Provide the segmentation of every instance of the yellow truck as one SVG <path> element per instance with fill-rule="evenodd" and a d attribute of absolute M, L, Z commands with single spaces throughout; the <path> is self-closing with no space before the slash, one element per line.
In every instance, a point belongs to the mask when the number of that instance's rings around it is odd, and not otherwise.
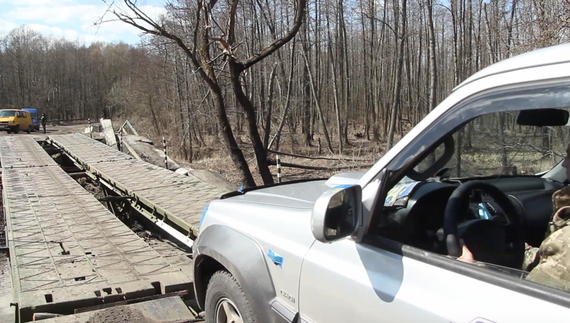
<path fill-rule="evenodd" d="M 24 130 L 29 134 L 33 129 L 33 125 L 32 118 L 30 112 L 22 110 L 16 109 L 2 109 L 0 112 L 0 130 L 4 130 L 8 133 L 13 132 L 17 134 L 20 130 Z"/>

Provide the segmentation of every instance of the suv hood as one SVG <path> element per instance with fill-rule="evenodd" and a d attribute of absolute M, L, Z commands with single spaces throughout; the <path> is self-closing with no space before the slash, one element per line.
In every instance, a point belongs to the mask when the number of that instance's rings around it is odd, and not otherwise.
<path fill-rule="evenodd" d="M 230 198 L 234 201 L 267 205 L 272 205 L 278 207 L 303 208 L 312 208 L 315 201 L 326 191 L 332 188 L 339 186 L 351 185 L 356 184 L 364 172 L 352 172 L 339 174 L 332 177 L 327 180 L 315 180 L 303 182 L 289 183 L 280 184 L 273 186 L 251 190 L 242 195 L 237 196 Z"/>

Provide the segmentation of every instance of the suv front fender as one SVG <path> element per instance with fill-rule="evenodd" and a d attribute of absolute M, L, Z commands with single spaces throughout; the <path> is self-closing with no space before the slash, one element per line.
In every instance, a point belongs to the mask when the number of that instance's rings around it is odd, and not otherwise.
<path fill-rule="evenodd" d="M 253 240 L 249 237 L 228 227 L 217 225 L 210 225 L 200 233 L 193 246 L 194 266 L 194 286 L 195 296 L 199 306 L 204 309 L 206 289 L 209 279 L 214 272 L 222 269 L 226 270 L 235 277 L 249 301 L 253 311 L 260 322 L 275 322 L 276 317 L 271 316 L 274 312 L 270 310 L 270 301 L 276 297 L 274 286 L 265 260 L 262 248 Z"/>

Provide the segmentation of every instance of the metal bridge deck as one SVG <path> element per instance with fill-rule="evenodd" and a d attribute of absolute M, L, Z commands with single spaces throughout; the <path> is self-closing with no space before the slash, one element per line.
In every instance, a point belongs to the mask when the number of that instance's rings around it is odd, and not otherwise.
<path fill-rule="evenodd" d="M 217 186 L 209 184 L 191 175 L 183 176 L 163 168 L 136 159 L 113 148 L 80 134 L 49 136 L 48 141 L 59 148 L 75 160 L 79 162 L 85 170 L 109 183 L 118 189 L 124 194 L 134 197 L 138 203 L 138 207 L 143 209 L 152 220 L 165 221 L 172 224 L 180 232 L 192 238 L 198 236 L 198 228 L 201 214 L 208 202 L 219 197 L 227 192 Z"/>
<path fill-rule="evenodd" d="M 94 306 L 119 300 L 142 297 L 175 291 L 190 291 L 191 279 L 178 268 L 171 265 L 145 242 L 134 233 L 57 165 L 32 136 L 0 136 L 0 159 L 2 167 L 3 201 L 7 224 L 7 233 L 15 301 L 18 305 L 22 321 L 29 321 L 33 312 L 63 313 L 69 310 L 68 304 L 73 304 L 72 308 Z"/>

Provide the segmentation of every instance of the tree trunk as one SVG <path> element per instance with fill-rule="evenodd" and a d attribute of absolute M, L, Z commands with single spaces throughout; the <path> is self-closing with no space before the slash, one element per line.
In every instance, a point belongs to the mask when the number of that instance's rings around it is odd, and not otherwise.
<path fill-rule="evenodd" d="M 309 63 L 308 59 L 306 55 L 303 55 L 305 62 L 306 66 L 307 64 L 309 80 L 312 92 L 315 99 L 315 103 L 323 129 L 323 131 L 329 152 L 334 153 L 333 151 L 331 142 L 327 127 L 324 118 L 321 106 L 317 98 L 315 87 L 313 79 L 312 74 L 309 68 Z"/>
<path fill-rule="evenodd" d="M 407 14 L 406 4 L 408 0 L 402 0 L 402 20 L 401 31 L 399 32 L 400 28 L 396 22 L 396 36 L 399 41 L 397 61 L 396 74 L 394 81 L 394 94 L 392 107 L 390 117 L 390 121 L 388 133 L 387 149 L 390 149 L 393 145 L 393 141 L 399 114 L 401 98 L 400 99 L 401 92 L 402 78 L 403 66 L 405 43 L 405 37 Z M 394 15 L 399 15 L 397 10 Z M 395 0 L 396 3 L 399 0 Z M 397 4 L 395 4 L 396 8 Z"/>
<path fill-rule="evenodd" d="M 267 161 L 267 152 L 264 146 L 258 131 L 256 119 L 256 114 L 252 103 L 243 91 L 240 76 L 244 66 L 236 63 L 231 57 L 229 61 L 230 72 L 233 89 L 237 100 L 242 107 L 245 113 L 245 117 L 247 124 L 248 131 L 254 152 L 259 172 L 265 185 L 274 183 L 273 177 L 269 170 L 269 165 Z"/>
<path fill-rule="evenodd" d="M 275 73 L 277 65 L 274 65 L 272 69 L 270 74 L 269 79 L 268 101 L 266 105 L 265 117 L 264 138 L 264 147 L 269 148 L 269 144 L 271 132 L 272 119 L 273 107 L 273 96 L 275 77 L 276 73 Z"/>
<path fill-rule="evenodd" d="M 329 58 L 330 62 L 331 76 L 333 96 L 333 103 L 335 110 L 335 117 L 337 129 L 339 149 L 339 154 L 342 154 L 343 148 L 342 132 L 340 111 L 339 102 L 339 93 L 336 74 L 337 74 L 337 67 L 335 63 L 335 58 L 333 54 L 333 49 L 332 44 L 334 40 L 333 39 L 330 32 L 330 17 L 327 20 L 327 28 L 328 32 L 327 35 L 328 37 L 327 42 Z"/>
<path fill-rule="evenodd" d="M 287 87 L 287 91 L 285 103 L 285 106 L 282 117 L 277 130 L 273 138 L 266 147 L 270 149 L 274 141 L 275 143 L 278 151 L 282 131 L 283 127 L 289 116 L 291 92 L 292 92 L 292 85 L 294 74 L 294 63 L 293 54 L 295 50 L 296 44 L 294 40 L 291 49 L 291 56 L 292 60 L 290 65 L 290 69 L 288 75 Z M 294 134 L 290 131 L 291 135 Z"/>

